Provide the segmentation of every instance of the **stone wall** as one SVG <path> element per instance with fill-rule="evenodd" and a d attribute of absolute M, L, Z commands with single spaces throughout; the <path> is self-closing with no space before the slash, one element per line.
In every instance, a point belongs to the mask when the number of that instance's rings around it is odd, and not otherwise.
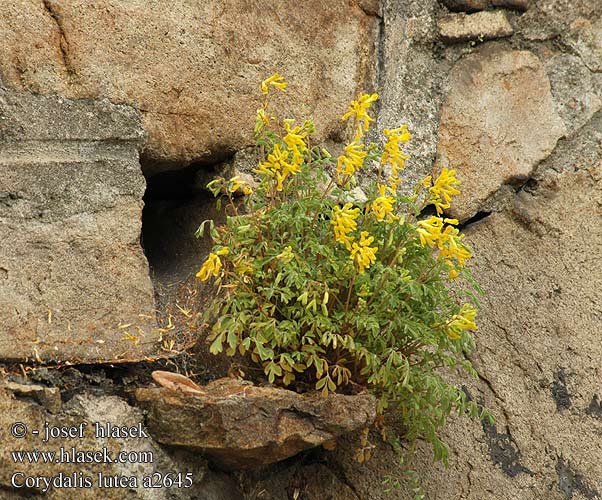
<path fill-rule="evenodd" d="M 0 319 L 0 358 L 6 361 L 50 361 L 89 362 L 145 359 L 159 354 L 153 284 L 140 242 L 145 176 L 148 182 L 146 221 L 191 244 L 164 246 L 158 230 L 147 234 L 146 255 L 161 255 L 161 287 L 186 280 L 195 270 L 181 271 L 203 260 L 205 248 L 189 235 L 194 224 L 214 215 L 198 190 L 198 180 L 213 166 L 249 146 L 260 79 L 278 70 L 290 81 L 285 110 L 301 101 L 315 118 L 323 140 L 338 143 L 346 137 L 339 117 L 348 100 L 361 90 L 380 92 L 376 132 L 407 122 L 413 135 L 407 172 L 408 184 L 446 166 L 456 168 L 465 188 L 452 214 L 460 218 L 475 255 L 472 270 L 485 289 L 473 361 L 481 379 L 465 383 L 469 395 L 495 413 L 494 426 L 453 417 L 446 432 L 452 451 L 449 469 L 432 463 L 429 448 L 419 450 L 417 467 L 430 499 L 593 499 L 602 496 L 602 388 L 600 328 L 602 317 L 602 4 L 597 0 L 339 0 L 328 2 L 174 2 L 49 0 L 0 2 Z M 373 460 L 361 466 L 353 461 L 354 437 L 331 451 L 321 451 L 240 477 L 218 478 L 230 487 L 237 481 L 243 492 L 223 494 L 255 499 L 384 499 L 382 480 L 398 469 L 391 451 L 379 443 Z M 40 412 L 3 397 L 9 411 Z M 402 487 L 391 498 L 412 498 Z M 82 399 L 78 413 L 89 418 Z"/>

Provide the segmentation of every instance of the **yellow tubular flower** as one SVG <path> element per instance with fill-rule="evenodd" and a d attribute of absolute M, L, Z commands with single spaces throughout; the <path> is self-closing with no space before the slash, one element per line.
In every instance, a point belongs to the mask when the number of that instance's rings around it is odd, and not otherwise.
<path fill-rule="evenodd" d="M 440 235 L 438 246 L 440 250 L 440 254 L 443 258 L 450 259 L 455 259 L 462 268 L 465 264 L 465 261 L 471 257 L 471 253 L 466 246 L 462 244 L 463 234 L 459 234 L 459 230 L 451 226 L 447 226 L 443 232 Z M 445 221 L 454 221 L 457 225 L 457 220 L 446 219 Z"/>
<path fill-rule="evenodd" d="M 360 275 L 361 274 L 375 262 L 376 258 L 375 254 L 378 250 L 378 247 L 370 247 L 369 245 L 374 241 L 374 237 L 369 235 L 368 231 L 362 231 L 359 244 L 354 242 L 352 246 L 350 258 L 358 265 Z"/>
<path fill-rule="evenodd" d="M 298 156 L 302 157 L 302 153 L 307 152 L 307 146 L 304 140 L 308 136 L 308 131 L 302 132 L 302 127 L 298 126 L 291 128 L 291 125 L 289 121 L 285 121 L 284 125 L 287 132 L 287 135 L 284 136 L 283 141 L 287 146 L 290 151 L 292 151 L 294 156 Z"/>
<path fill-rule="evenodd" d="M 284 80 L 284 78 L 277 73 L 263 81 L 261 85 L 262 94 L 266 95 L 268 94 L 270 85 L 275 87 L 279 89 L 285 93 L 287 84 Z"/>
<path fill-rule="evenodd" d="M 217 277 L 222 267 L 221 261 L 218 255 L 214 253 L 210 253 L 207 259 L 199 271 L 196 275 L 196 277 L 201 279 L 201 281 L 206 281 L 211 276 Z M 228 253 L 226 248 L 219 252 L 218 253 L 222 252 L 226 250 L 223 254 Z"/>
<path fill-rule="evenodd" d="M 355 238 L 349 234 L 357 229 L 357 224 L 356 220 L 360 212 L 359 208 L 352 208 L 352 203 L 346 203 L 343 207 L 335 206 L 333 210 L 331 224 L 334 228 L 335 238 L 336 241 L 344 244 L 348 250 L 351 250 L 351 244 Z"/>
<path fill-rule="evenodd" d="M 477 330 L 478 328 L 474 320 L 477 313 L 475 309 L 468 304 L 464 304 L 458 314 L 453 315 L 451 319 L 448 323 L 448 327 L 447 334 L 450 339 L 455 340 L 460 338 L 463 331 Z"/>
<path fill-rule="evenodd" d="M 352 175 L 362 167 L 367 153 L 363 151 L 364 145 L 355 140 L 347 145 L 344 150 L 344 154 L 338 157 L 337 166 L 337 173 L 343 177 L 347 177 Z"/>
<path fill-rule="evenodd" d="M 359 140 L 369 128 L 370 122 L 375 120 L 367 114 L 367 112 L 373 102 L 374 102 L 378 99 L 379 95 L 375 93 L 373 94 L 361 94 L 356 102 L 356 100 L 351 101 L 348 112 L 341 119 L 345 121 L 352 117 L 354 117 L 358 125 L 356 133 L 356 140 Z"/>
<path fill-rule="evenodd" d="M 426 188 L 429 188 L 431 184 L 432 180 L 432 176 L 428 175 L 430 176 L 425 177 L 418 185 L 418 186 Z"/>
<path fill-rule="evenodd" d="M 370 208 L 370 209 L 375 215 L 378 221 L 382 221 L 387 217 L 387 222 L 391 222 L 397 218 L 392 214 L 392 212 L 394 207 L 395 199 L 394 197 L 386 195 L 386 191 L 387 187 L 383 185 L 378 186 L 380 196 L 375 199 Z"/>
<path fill-rule="evenodd" d="M 277 191 L 282 191 L 284 182 L 289 175 L 296 175 L 300 170 L 304 157 L 293 154 L 292 162 L 289 162 L 290 150 L 282 148 L 280 144 L 276 144 L 272 153 L 268 155 L 267 160 L 259 165 L 255 172 L 268 177 L 277 179 Z"/>
<path fill-rule="evenodd" d="M 438 215 L 451 206 L 451 197 L 460 193 L 460 191 L 453 186 L 462 184 L 455 176 L 456 171 L 443 168 L 442 172 L 435 181 L 434 185 L 429 190 L 432 196 L 428 199 L 435 207 Z"/>
<path fill-rule="evenodd" d="M 428 219 L 417 222 L 417 230 L 419 234 L 420 240 L 423 246 L 427 245 L 432 248 L 434 247 L 440 237 L 443 225 L 443 218 L 432 216 Z"/>
<path fill-rule="evenodd" d="M 396 171 L 403 169 L 405 166 L 405 160 L 409 159 L 409 156 L 403 153 L 400 148 L 400 143 L 406 143 L 412 137 L 407 130 L 407 126 L 403 126 L 394 130 L 386 129 L 383 132 L 388 139 L 384 146 L 384 151 L 382 157 L 383 166 L 389 164 Z"/>
<path fill-rule="evenodd" d="M 240 188 L 245 195 L 250 195 L 254 191 L 249 187 L 248 182 L 240 179 L 239 176 L 236 176 L 231 178 L 228 182 L 228 191 L 231 193 L 236 193 Z"/>

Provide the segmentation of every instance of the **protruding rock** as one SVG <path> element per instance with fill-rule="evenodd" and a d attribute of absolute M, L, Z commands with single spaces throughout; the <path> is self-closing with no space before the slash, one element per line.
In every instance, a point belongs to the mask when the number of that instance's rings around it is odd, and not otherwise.
<path fill-rule="evenodd" d="M 372 424 L 375 417 L 375 398 L 367 393 L 353 396 L 334 394 L 324 397 L 317 393 L 301 395 L 285 389 L 255 386 L 247 382 L 226 378 L 211 383 L 203 388 L 205 395 L 185 394 L 164 388 L 156 389 L 138 389 L 135 395 L 140 404 L 149 409 L 147 423 L 152 436 L 161 443 L 201 451 L 219 466 L 229 469 L 243 469 L 276 462 L 292 456 L 302 451 L 331 441 L 337 437 Z"/>
<path fill-rule="evenodd" d="M 513 35 L 513 29 L 504 11 L 488 11 L 486 12 L 479 12 L 472 14 L 451 14 L 442 18 L 438 22 L 438 27 L 441 40 L 447 43 L 452 43 L 476 40 L 481 41 L 507 37 Z"/>
<path fill-rule="evenodd" d="M 536 165 L 551 153 L 557 141 L 566 131 L 556 110 L 550 90 L 550 83 L 538 58 L 530 52 L 493 48 L 474 53 L 459 62 L 451 72 L 447 99 L 442 109 L 439 132 L 438 161 L 434 172 L 436 176 L 443 167 L 456 169 L 458 178 L 462 181 L 462 194 L 455 198 L 450 214 L 462 220 L 468 219 L 478 211 L 482 203 L 505 183 L 521 183 L 527 179 Z"/>
<path fill-rule="evenodd" d="M 21 399 L 30 399 L 38 403 L 51 413 L 55 414 L 60 411 L 62 404 L 60 390 L 58 387 L 48 387 L 32 384 L 23 384 L 7 381 L 1 386 Z"/>

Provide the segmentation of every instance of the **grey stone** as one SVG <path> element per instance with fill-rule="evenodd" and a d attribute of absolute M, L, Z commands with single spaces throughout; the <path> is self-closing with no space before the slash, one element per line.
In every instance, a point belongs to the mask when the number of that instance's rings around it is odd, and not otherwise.
<path fill-rule="evenodd" d="M 383 22 L 381 37 L 380 61 L 381 65 L 379 110 L 375 132 L 371 139 L 380 143 L 383 139 L 383 130 L 387 128 L 392 129 L 407 124 L 412 137 L 405 149 L 412 158 L 407 161 L 405 170 L 402 175 L 403 183 L 401 189 L 407 194 L 412 193 L 415 185 L 431 172 L 436 153 L 439 108 L 442 98 L 439 90 L 447 64 L 438 60 L 432 52 L 432 45 L 437 41 L 436 16 L 438 6 L 435 0 L 418 0 L 399 2 L 395 0 L 384 0 L 383 5 Z"/>
<path fill-rule="evenodd" d="M 0 358 L 13 360 L 62 361 L 140 360 L 154 352 L 155 326 L 153 289 L 140 243 L 142 200 L 145 184 L 140 168 L 137 149 L 143 136 L 137 114 L 127 107 L 113 105 L 106 101 L 71 101 L 55 96 L 39 96 L 0 89 L 0 225 L 3 242 L 0 246 Z"/>
<path fill-rule="evenodd" d="M 563 120 L 569 134 L 573 133 L 585 125 L 595 113 L 602 109 L 602 74 L 596 74 L 589 71 L 587 67 L 578 57 L 569 54 L 557 53 L 545 60 L 544 65 L 550 80 L 552 93 L 558 108 L 559 114 Z"/>
<path fill-rule="evenodd" d="M 32 384 L 23 384 L 7 381 L 2 386 L 8 391 L 22 398 L 32 399 L 42 406 L 51 413 L 56 414 L 61 410 L 62 405 L 60 389 L 56 387 L 48 387 Z"/>
<path fill-rule="evenodd" d="M 472 14 L 451 14 L 442 18 L 438 22 L 438 27 L 441 40 L 447 43 L 452 43 L 476 40 L 481 41 L 507 37 L 513 35 L 513 29 L 506 15 L 503 11 L 489 11 L 487 12 L 479 12 Z"/>
<path fill-rule="evenodd" d="M 577 18 L 570 26 L 569 42 L 580 57 L 589 70 L 593 72 L 602 72 L 602 16 L 593 19 L 589 18 Z"/>

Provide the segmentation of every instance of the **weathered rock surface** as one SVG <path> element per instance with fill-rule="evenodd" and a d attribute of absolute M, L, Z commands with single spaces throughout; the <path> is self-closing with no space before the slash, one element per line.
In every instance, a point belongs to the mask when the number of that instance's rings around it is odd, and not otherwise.
<path fill-rule="evenodd" d="M 509 50 L 493 47 L 479 51 L 464 58 L 453 69 L 449 78 L 449 93 L 441 111 L 441 118 L 439 130 L 438 161 L 434 171 L 435 176 L 444 167 L 457 169 L 457 175 L 462 182 L 462 194 L 456 197 L 450 213 L 464 221 L 477 213 L 482 203 L 505 183 L 522 183 L 528 178 L 537 164 L 551 153 L 557 141 L 565 132 L 564 126 L 556 111 L 550 90 L 550 83 L 538 58 L 530 52 Z"/>
<path fill-rule="evenodd" d="M 318 132 L 324 138 L 342 129 L 340 117 L 347 107 L 349 100 L 372 86 L 375 18 L 365 13 L 357 3 L 344 1 L 291 3 L 283 0 L 265 5 L 244 0 L 191 2 L 160 1 L 150 8 L 145 0 L 123 3 L 107 1 L 91 2 L 80 0 L 31 2 L 26 0 L 8 0 L 0 3 L 0 75 L 6 85 L 38 93 L 57 92 L 69 98 L 107 98 L 116 103 L 126 103 L 140 110 L 148 138 L 143 155 L 148 161 L 148 173 L 196 161 L 216 161 L 251 142 L 255 113 L 260 104 L 259 83 L 277 70 L 291 82 L 282 109 L 296 110 L 299 103 L 306 103 L 306 113 L 315 115 Z M 367 12 L 373 10 L 374 2 L 364 1 Z"/>
<path fill-rule="evenodd" d="M 583 25 L 583 21 L 589 21 L 593 23 L 602 16 L 602 4 L 596 0 L 541 0 L 532 3 L 531 8 L 524 14 L 515 18 L 518 30 L 527 39 L 533 41 L 544 41 L 558 38 L 569 45 L 575 41 L 575 31 Z"/>
<path fill-rule="evenodd" d="M 453 11 L 465 11 L 470 12 L 484 10 L 493 7 L 502 7 L 519 10 L 527 10 L 533 2 L 533 0 L 443 0 L 443 4 L 449 9 Z"/>
<path fill-rule="evenodd" d="M 560 115 L 570 135 L 585 125 L 602 107 L 602 74 L 592 73 L 578 57 L 569 54 L 557 53 L 545 59 L 544 65 L 550 80 L 552 93 Z"/>
<path fill-rule="evenodd" d="M 128 107 L 111 105 L 108 101 L 70 101 L 56 96 L 39 96 L 0 89 L 0 274 L 0 358 L 15 360 L 32 359 L 48 361 L 138 360 L 153 352 L 154 301 L 147 263 L 140 246 L 142 200 L 145 184 L 140 168 L 137 149 L 142 138 L 142 130 L 136 113 Z M 128 332 L 139 341 L 123 341 Z M 119 328 L 130 323 L 130 328 Z"/>
<path fill-rule="evenodd" d="M 149 429 L 154 439 L 161 443 L 201 451 L 219 466 L 229 469 L 241 469 L 273 463 L 295 455 L 300 452 L 321 445 L 342 435 L 362 428 L 372 423 L 375 417 L 375 398 L 367 394 L 348 396 L 335 394 L 325 398 L 317 393 L 301 395 L 284 389 L 254 386 L 246 382 L 227 378 L 215 381 L 202 388 L 206 394 L 197 396 L 167 389 L 137 389 L 136 396 L 137 402 L 149 410 L 147 421 Z"/>
<path fill-rule="evenodd" d="M 143 420 L 141 412 L 115 396 L 96 397 L 88 395 L 77 396 L 67 403 L 60 414 L 52 415 L 36 404 L 12 398 L 8 393 L 0 390 L 0 439 L 3 444 L 0 453 L 0 485 L 2 498 L 23 498 L 23 493 L 38 495 L 42 498 L 61 500 L 114 499 L 174 500 L 181 499 L 228 500 L 241 497 L 235 485 L 223 475 L 210 472 L 202 459 L 187 456 L 169 455 L 151 439 L 143 437 L 117 438 L 95 437 L 95 422 L 102 428 L 108 424 L 138 429 Z M 189 488 L 143 488 L 143 477 L 158 473 L 163 476 L 169 473 L 173 475 L 179 472 L 190 473 L 193 485 Z M 11 485 L 11 478 L 18 485 L 24 483 L 25 477 L 36 477 L 57 478 L 61 473 L 63 477 L 63 487 L 43 492 L 43 485 L 25 490 Z M 28 451 L 36 450 L 55 452 L 57 459 L 44 464 L 42 459 L 37 463 L 15 463 L 11 451 Z M 104 461 L 103 449 L 106 448 L 110 462 L 98 463 L 72 463 L 66 459 L 61 460 L 61 446 L 64 453 L 73 455 L 77 452 L 98 452 Z M 46 422 L 50 426 L 75 427 L 77 432 L 82 429 L 82 437 L 50 439 L 47 443 L 43 443 Z M 126 478 L 124 487 L 99 487 L 99 473 L 107 479 L 119 476 Z M 10 432 L 11 427 L 16 421 L 27 425 L 27 436 L 16 439 Z M 120 452 L 132 452 L 127 463 L 116 461 Z M 77 487 L 84 479 L 89 478 L 93 487 Z M 64 477 L 73 478 L 70 488 Z M 40 430 L 40 435 L 33 435 L 32 430 Z M 137 487 L 127 487 L 133 480 Z M 13 476 L 20 472 L 25 475 Z"/>
<path fill-rule="evenodd" d="M 602 16 L 594 19 L 588 18 L 579 18 L 573 22 L 570 26 L 571 33 L 570 38 L 570 43 L 588 68 L 594 72 L 602 72 Z"/>
<path fill-rule="evenodd" d="M 586 498 L 594 498 L 602 492 L 602 464 L 598 458 L 602 457 L 601 424 L 588 410 L 599 391 L 601 345 L 599 341 L 599 329 L 602 319 L 602 294 L 598 279 L 602 274 L 602 225 L 602 160 L 592 162 L 580 156 L 575 146 L 560 161 L 564 169 L 561 174 L 548 169 L 533 193 L 521 191 L 508 212 L 491 216 L 467 232 L 467 238 L 473 246 L 475 257 L 474 274 L 486 290 L 474 362 L 494 391 L 489 397 L 499 406 L 497 432 L 506 433 L 519 454 L 514 468 L 505 469 L 506 474 L 529 470 L 534 472 L 522 474 L 523 490 L 519 498 L 539 498 L 549 488 L 548 498 L 569 498 L 578 492 Z"/>
<path fill-rule="evenodd" d="M 479 12 L 472 14 L 451 14 L 441 18 L 438 22 L 439 35 L 443 42 L 450 43 L 462 42 L 474 40 L 483 41 L 511 36 L 513 33 L 513 29 L 504 11 L 488 11 L 486 12 Z"/>

